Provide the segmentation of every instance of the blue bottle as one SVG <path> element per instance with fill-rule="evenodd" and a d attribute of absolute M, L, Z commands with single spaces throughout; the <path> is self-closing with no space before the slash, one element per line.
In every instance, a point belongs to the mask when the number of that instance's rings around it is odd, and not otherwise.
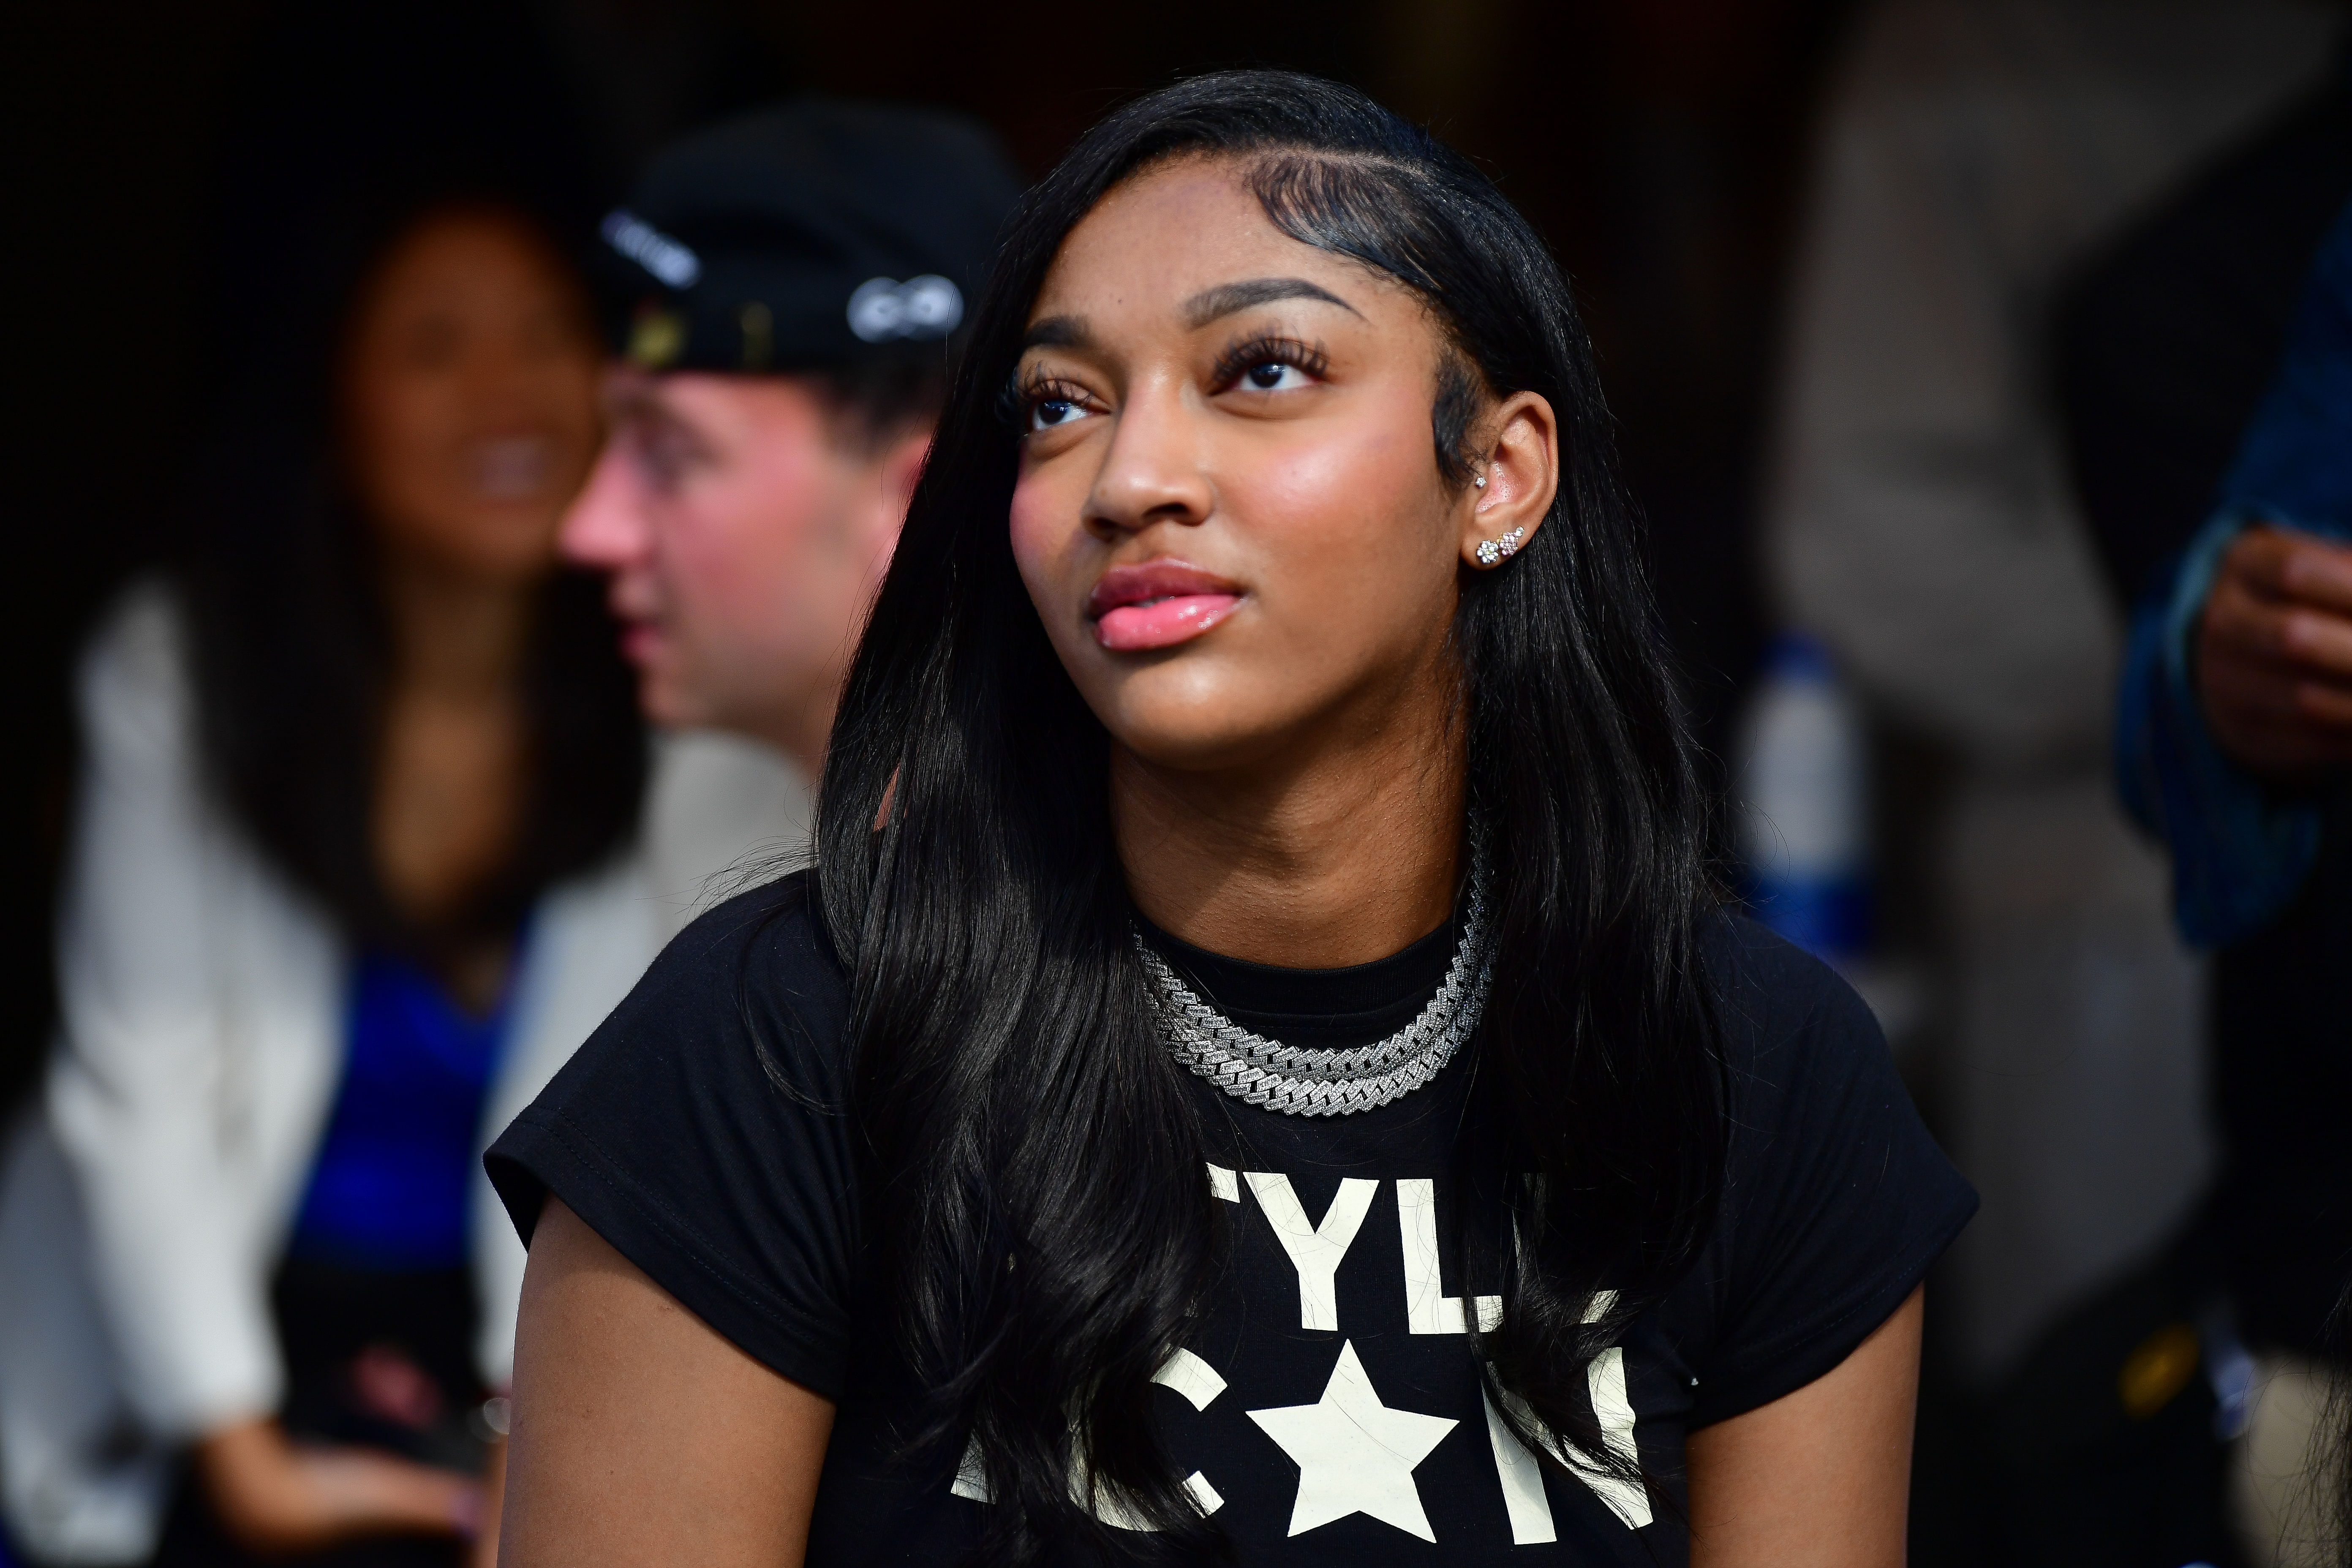
<path fill-rule="evenodd" d="M 1859 710 L 1826 647 L 1811 635 L 1786 632 L 1771 642 L 1739 731 L 1736 802 L 1746 896 L 1756 917 L 1783 936 L 1834 964 L 1848 965 L 1866 952 L 1872 937 L 1868 776 L 1865 735 Z"/>

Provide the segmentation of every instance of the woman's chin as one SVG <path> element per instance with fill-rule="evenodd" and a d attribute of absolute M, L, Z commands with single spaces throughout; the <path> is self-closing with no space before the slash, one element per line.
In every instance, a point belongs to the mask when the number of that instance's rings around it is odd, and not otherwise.
<path fill-rule="evenodd" d="M 1124 708 L 1104 719 L 1116 745 L 1153 768 L 1183 773 L 1212 773 L 1253 768 L 1282 756 L 1297 727 L 1277 722 L 1252 723 L 1229 702 L 1210 704 L 1152 704 L 1141 709 Z"/>

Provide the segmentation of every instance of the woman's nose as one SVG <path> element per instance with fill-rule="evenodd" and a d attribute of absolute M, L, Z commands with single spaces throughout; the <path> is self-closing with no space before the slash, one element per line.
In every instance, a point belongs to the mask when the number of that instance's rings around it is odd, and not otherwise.
<path fill-rule="evenodd" d="M 1087 523 L 1098 529 L 1133 533 L 1158 522 L 1198 524 L 1213 510 L 1213 489 L 1204 468 L 1197 411 L 1181 385 L 1164 384 L 1137 388 L 1116 415 L 1111 441 L 1088 499 Z"/>

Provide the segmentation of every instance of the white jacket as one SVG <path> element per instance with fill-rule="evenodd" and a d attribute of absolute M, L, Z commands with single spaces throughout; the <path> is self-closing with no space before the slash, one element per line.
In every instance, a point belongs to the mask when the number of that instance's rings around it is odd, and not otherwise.
<path fill-rule="evenodd" d="M 44 1093 L 13 1129 L 0 1171 L 0 1493 L 16 1537 L 45 1561 L 133 1563 L 152 1551 L 174 1450 L 199 1431 L 277 1407 L 284 1381 L 267 1292 L 337 1087 L 342 1058 L 346 952 L 330 919 L 267 864 L 203 789 L 179 616 L 166 590 L 136 591 L 95 639 L 79 676 L 84 767 L 59 938 L 60 1032 Z M 628 989 L 713 880 L 737 860 L 805 842 L 809 793 L 798 775 L 765 747 L 697 735 L 661 742 L 640 841 L 601 868 L 547 891 L 537 907 L 518 976 L 508 1042 L 487 1097 L 477 1154 L 530 1100 Z M 483 1299 L 478 1367 L 493 1385 L 508 1379 L 524 1254 L 478 1167 L 472 1185 L 474 1273 Z"/>

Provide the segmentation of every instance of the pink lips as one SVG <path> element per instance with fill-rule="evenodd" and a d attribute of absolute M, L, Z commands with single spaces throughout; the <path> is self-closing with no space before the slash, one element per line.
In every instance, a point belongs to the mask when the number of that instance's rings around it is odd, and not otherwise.
<path fill-rule="evenodd" d="M 1207 632 L 1237 607 L 1243 595 L 1229 582 L 1176 561 L 1159 561 L 1137 566 L 1118 566 L 1106 573 L 1087 597 L 1087 614 L 1094 620 L 1098 643 L 1114 651 L 1138 651 L 1171 647 Z"/>

